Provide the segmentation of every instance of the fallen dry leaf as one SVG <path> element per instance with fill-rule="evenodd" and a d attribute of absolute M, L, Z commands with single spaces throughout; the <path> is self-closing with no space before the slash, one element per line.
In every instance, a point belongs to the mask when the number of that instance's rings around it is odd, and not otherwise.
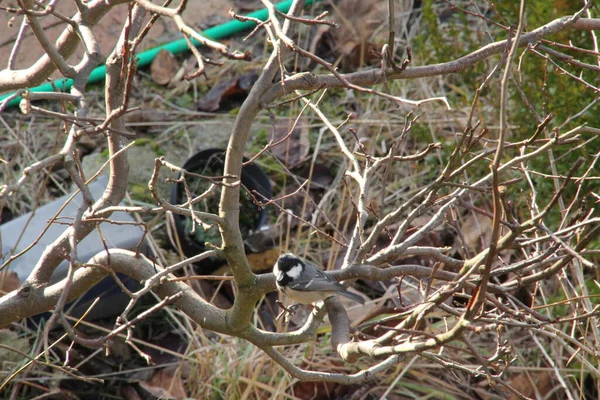
<path fill-rule="evenodd" d="M 385 2 L 380 2 L 353 0 L 342 0 L 334 4 L 329 3 L 333 6 L 332 19 L 338 24 L 337 28 L 326 26 L 320 28 L 310 47 L 311 51 L 330 62 L 338 62 L 344 72 L 354 71 L 358 68 L 368 65 L 378 65 L 380 61 L 376 54 L 380 54 L 380 46 L 381 38 L 374 37 L 381 34 L 380 26 L 384 23 L 387 14 L 384 10 Z"/>
<path fill-rule="evenodd" d="M 462 221 L 461 226 L 461 231 L 467 248 L 480 250 L 486 246 L 489 242 L 491 234 L 492 222 L 490 218 L 481 216 L 477 216 L 470 212 Z M 458 236 L 455 240 L 459 240 Z"/>
<path fill-rule="evenodd" d="M 226 109 L 229 108 L 227 103 L 234 103 L 244 99 L 258 78 L 258 74 L 253 73 L 247 74 L 220 82 L 213 86 L 198 102 L 197 107 L 199 111 L 212 112 L 222 109 Z"/>
<path fill-rule="evenodd" d="M 153 61 L 150 68 L 151 72 L 151 76 L 154 82 L 160 85 L 167 85 L 176 74 L 180 67 L 179 63 L 175 58 L 173 54 L 166 50 L 162 49 L 158 53 L 156 57 Z"/>
<path fill-rule="evenodd" d="M 247 258 L 253 272 L 261 272 L 265 271 L 270 272 L 278 257 L 280 252 L 279 248 L 272 248 L 261 253 L 253 254 L 247 254 Z"/>
<path fill-rule="evenodd" d="M 487 248 L 490 244 L 492 229 L 492 220 L 488 217 L 472 213 L 468 213 L 459 223 L 462 238 L 458 234 L 454 240 L 454 251 L 462 255 L 465 259 L 475 254 L 464 254 L 463 245 L 469 250 L 479 252 Z M 514 254 L 515 250 L 503 250 L 494 261 L 492 265 L 493 268 L 510 261 L 510 257 Z M 503 233 L 507 228 L 501 227 Z"/>
<path fill-rule="evenodd" d="M 319 400 L 319 399 L 323 400 L 332 398 L 331 395 L 332 393 L 339 384 L 329 382 L 325 383 L 321 382 L 297 382 L 294 386 L 294 396 L 301 399 Z"/>
<path fill-rule="evenodd" d="M 541 398 L 552 400 L 558 398 L 554 395 L 548 396 L 553 392 L 554 386 L 552 375 L 548 372 L 538 372 L 540 373 L 520 374 L 509 380 L 508 384 L 525 396 L 531 398 L 536 398 L 539 394 Z M 514 393 L 507 394 L 509 399 L 513 400 L 520 398 Z M 554 393 L 558 393 L 556 390 Z"/>
<path fill-rule="evenodd" d="M 272 154 L 291 168 L 295 167 L 307 157 L 310 149 L 309 132 L 305 119 L 300 119 L 290 134 L 291 123 L 285 122 L 280 123 L 275 126 L 275 130 L 271 139 L 275 143 L 287 137 L 283 142 L 271 148 Z"/>
<path fill-rule="evenodd" d="M 174 376 L 170 373 L 163 369 L 156 372 L 149 381 L 140 381 L 139 384 L 142 388 L 154 396 L 163 399 L 183 399 L 187 397 L 181 378 L 178 374 Z"/>
<path fill-rule="evenodd" d="M 20 286 L 20 281 L 16 272 L 12 271 L 7 271 L 3 272 L 0 272 L 0 297 L 16 289 Z"/>

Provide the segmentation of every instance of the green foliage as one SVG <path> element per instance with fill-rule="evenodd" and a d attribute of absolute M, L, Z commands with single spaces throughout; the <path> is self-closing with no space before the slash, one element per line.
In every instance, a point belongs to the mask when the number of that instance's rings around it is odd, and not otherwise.
<path fill-rule="evenodd" d="M 188 92 L 183 93 L 173 98 L 174 102 L 179 106 L 186 109 L 194 109 L 195 107 L 194 97 L 193 94 L 188 91 Z"/>
<path fill-rule="evenodd" d="M 130 189 L 130 194 L 133 200 L 135 200 L 151 204 L 153 204 L 154 200 L 150 194 L 147 185 L 136 183 L 130 183 L 129 187 Z"/>
<path fill-rule="evenodd" d="M 490 41 L 486 38 L 476 33 L 469 22 L 467 16 L 460 12 L 453 13 L 448 19 L 441 20 L 439 13 L 441 3 L 434 0 L 424 0 L 422 9 L 424 26 L 420 35 L 416 36 L 412 45 L 415 58 L 419 64 L 427 64 L 447 62 L 474 51 Z M 486 70 L 486 63 L 478 63 L 467 70 L 461 71 L 460 76 L 453 74 L 445 77 L 445 85 L 457 88 L 465 88 L 465 91 L 459 90 L 451 90 L 448 94 L 448 99 L 454 106 L 458 106 L 457 101 L 464 107 L 466 98 L 462 98 L 461 94 L 470 93 L 480 84 Z M 497 62 L 500 56 L 491 58 L 491 62 Z"/>
<path fill-rule="evenodd" d="M 135 140 L 135 146 L 149 146 L 155 153 L 158 157 L 163 156 L 164 152 L 159 144 L 153 140 L 149 138 L 140 138 Z"/>
<path fill-rule="evenodd" d="M 285 180 L 287 176 L 287 173 L 280 163 L 274 157 L 262 157 L 257 161 L 260 166 L 276 184 L 282 184 Z M 261 129 L 254 136 L 250 145 L 249 152 L 255 154 L 261 151 L 268 142 L 270 134 L 267 129 Z M 277 193 L 277 187 L 274 192 Z"/>
<path fill-rule="evenodd" d="M 529 138 L 535 132 L 539 119 L 551 113 L 555 118 L 540 138 L 554 136 L 552 129 L 562 125 L 559 134 L 584 124 L 595 127 L 600 126 L 600 113 L 595 112 L 594 106 L 574 120 L 568 120 L 580 112 L 594 100 L 596 93 L 574 76 L 596 87 L 600 86 L 600 79 L 596 72 L 571 65 L 552 56 L 557 66 L 545 58 L 546 52 L 542 47 L 531 49 L 520 48 L 512 68 L 512 73 L 522 92 L 521 94 L 513 81 L 509 82 L 508 141 L 517 142 Z M 415 56 L 421 63 L 444 62 L 454 60 L 491 42 L 506 39 L 508 30 L 488 24 L 491 37 L 479 34 L 473 28 L 473 24 L 483 22 L 456 10 L 449 13 L 447 6 L 433 0 L 424 0 L 423 5 L 423 34 L 417 37 L 413 46 Z M 600 149 L 600 140 L 594 140 L 577 151 L 573 151 L 572 146 L 563 146 L 553 149 L 552 156 L 542 155 L 528 163 L 529 168 L 544 175 L 532 175 L 540 208 L 555 194 L 556 187 L 552 175 L 566 175 L 579 156 L 585 157 L 588 166 Z M 499 56 L 460 72 L 460 76 L 453 74 L 444 78 L 445 85 L 450 89 L 447 96 L 453 107 L 469 106 L 473 99 L 475 89 L 481 85 L 485 77 L 499 61 Z M 582 3 L 563 0 L 533 0 L 527 2 L 525 31 L 530 31 L 566 15 L 573 14 L 581 9 Z M 475 119 L 481 119 L 483 126 L 493 127 L 498 125 L 498 119 L 500 72 L 498 71 L 481 93 Z M 495 11 L 485 15 L 492 20 L 513 28 L 518 24 L 520 2 L 495 2 Z M 547 38 L 558 43 L 571 43 L 576 47 L 593 49 L 592 35 L 584 31 L 568 30 Z M 593 65 L 597 63 L 596 55 L 574 51 L 542 42 L 551 49 L 574 57 L 579 61 Z M 517 206 L 524 206 L 531 200 L 521 193 L 529 191 L 527 182 L 507 188 Z M 552 228 L 557 227 L 562 217 L 557 207 L 544 222 Z M 564 194 L 566 201 L 574 194 L 576 187 L 572 185 Z M 581 186 L 585 193 L 593 190 L 593 184 L 586 182 Z M 480 175 L 490 172 L 485 163 L 481 163 Z M 449 146 L 445 145 L 442 154 L 447 160 Z M 506 151 L 505 157 L 515 157 L 518 153 Z M 597 175 L 600 168 L 597 164 L 590 175 Z M 488 137 L 494 140 L 496 130 L 492 129 Z M 574 176 L 581 176 L 585 170 L 583 166 Z M 413 133 L 423 128 L 415 125 Z M 529 213 L 528 208 L 521 208 L 522 213 Z"/>

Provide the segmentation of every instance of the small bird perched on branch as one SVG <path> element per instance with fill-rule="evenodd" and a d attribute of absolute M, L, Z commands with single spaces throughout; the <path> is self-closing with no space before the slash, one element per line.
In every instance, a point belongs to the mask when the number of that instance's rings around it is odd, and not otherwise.
<path fill-rule="evenodd" d="M 351 293 L 341 284 L 326 274 L 314 265 L 302 259 L 291 253 L 286 253 L 279 257 L 273 269 L 278 290 L 294 301 L 304 304 L 312 304 L 326 299 L 337 294 L 341 295 L 360 303 L 364 304 L 366 300 L 357 294 Z"/>

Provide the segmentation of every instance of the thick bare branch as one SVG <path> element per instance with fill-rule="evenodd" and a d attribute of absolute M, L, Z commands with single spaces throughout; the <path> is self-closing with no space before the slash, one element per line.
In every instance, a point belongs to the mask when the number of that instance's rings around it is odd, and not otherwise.
<path fill-rule="evenodd" d="M 469 54 L 454 60 L 443 63 L 423 66 L 409 67 L 398 73 L 394 72 L 392 68 L 388 70 L 374 69 L 342 75 L 345 80 L 353 85 L 362 86 L 369 86 L 382 83 L 386 80 L 407 79 L 412 79 L 433 76 L 439 76 L 462 71 L 494 55 L 502 54 L 506 47 L 508 41 L 504 40 L 489 44 Z M 346 85 L 333 75 L 315 75 L 311 73 L 299 73 L 286 79 L 281 83 L 274 84 L 272 88 L 266 93 L 262 99 L 263 104 L 268 104 L 293 90 L 312 90 L 318 87 L 340 88 Z M 530 32 L 521 35 L 518 46 L 523 47 L 535 43 L 545 37 L 569 29 L 600 30 L 600 19 L 587 19 L 583 18 L 575 20 L 571 17 L 564 17 L 555 20 Z"/>

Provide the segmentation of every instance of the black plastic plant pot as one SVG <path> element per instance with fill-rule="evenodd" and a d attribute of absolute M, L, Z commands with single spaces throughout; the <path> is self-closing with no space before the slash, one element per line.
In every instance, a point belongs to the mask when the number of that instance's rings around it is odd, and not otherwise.
<path fill-rule="evenodd" d="M 246 237 L 252 231 L 259 229 L 267 221 L 267 210 L 260 207 L 255 204 L 249 192 L 258 200 L 270 199 L 272 195 L 272 187 L 269 179 L 259 166 L 253 164 L 248 164 L 242 168 L 241 182 L 243 186 L 240 192 L 240 213 L 239 222 L 242 235 Z M 206 242 L 217 246 L 221 244 L 220 233 L 216 225 L 207 230 L 200 226 L 194 224 L 190 217 L 179 215 L 174 215 L 175 225 L 182 251 L 188 258 L 207 250 Z M 183 167 L 186 171 L 204 176 L 222 176 L 224 168 L 225 150 L 221 149 L 208 149 L 199 152 L 186 161 Z M 194 205 L 194 210 L 217 213 L 220 196 L 221 187 L 217 185 L 217 190 L 210 196 Z M 186 178 L 186 182 L 193 198 L 205 192 L 211 184 L 207 179 L 198 178 L 188 174 Z M 172 187 L 171 200 L 172 204 L 184 204 L 188 199 L 183 182 L 179 182 Z M 201 272 L 207 274 L 212 272 L 225 262 L 217 257 L 202 261 L 199 265 Z M 253 194 L 254 190 L 261 195 Z"/>

